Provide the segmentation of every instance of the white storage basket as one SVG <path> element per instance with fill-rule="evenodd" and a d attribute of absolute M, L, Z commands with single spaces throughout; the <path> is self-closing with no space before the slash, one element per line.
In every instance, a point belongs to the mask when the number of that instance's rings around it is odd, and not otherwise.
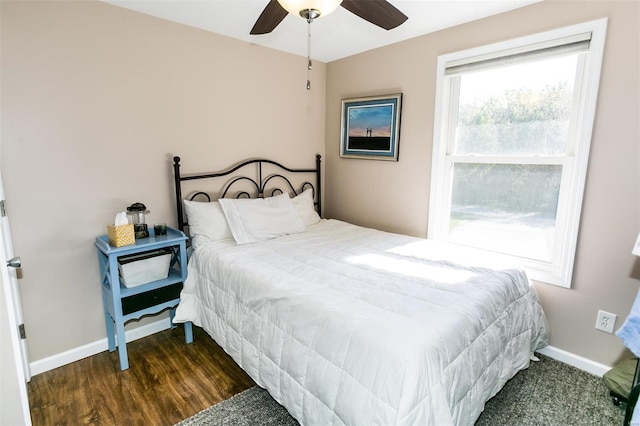
<path fill-rule="evenodd" d="M 118 257 L 118 264 L 119 272 L 122 284 L 128 288 L 133 287 L 150 282 L 167 278 L 171 259 L 171 249 L 167 248 Z"/>

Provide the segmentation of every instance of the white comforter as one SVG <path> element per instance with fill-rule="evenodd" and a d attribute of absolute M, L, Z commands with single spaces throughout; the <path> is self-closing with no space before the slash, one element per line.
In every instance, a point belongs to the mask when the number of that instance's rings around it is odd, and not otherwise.
<path fill-rule="evenodd" d="M 175 322 L 191 321 L 206 330 L 259 385 L 263 387 L 302 424 L 401 425 L 473 425 L 486 403 L 516 372 L 527 367 L 533 351 L 547 342 L 547 325 L 537 296 L 522 269 L 490 269 L 472 265 L 488 263 L 466 253 L 454 254 L 455 264 L 449 260 L 449 247 L 420 239 L 368 229 L 333 220 L 323 220 L 302 233 L 242 246 L 228 240 L 200 247 L 192 255 Z"/>

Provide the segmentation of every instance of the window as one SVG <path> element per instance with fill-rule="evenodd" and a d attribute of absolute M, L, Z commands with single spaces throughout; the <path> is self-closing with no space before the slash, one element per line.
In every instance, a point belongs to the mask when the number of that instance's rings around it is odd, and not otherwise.
<path fill-rule="evenodd" d="M 575 252 L 606 28 L 606 18 L 545 33 L 480 48 L 439 56 L 438 62 L 429 226 L 429 238 L 465 245 L 517 257 L 533 279 L 570 288 Z"/>

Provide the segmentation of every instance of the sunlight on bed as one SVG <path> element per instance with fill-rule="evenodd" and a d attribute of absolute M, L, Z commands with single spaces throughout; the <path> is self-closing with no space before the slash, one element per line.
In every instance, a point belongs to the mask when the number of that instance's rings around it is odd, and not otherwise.
<path fill-rule="evenodd" d="M 465 267 L 475 267 L 488 268 L 496 270 L 517 269 L 521 269 L 521 265 L 517 261 L 500 254 L 474 248 L 461 246 L 456 244 L 426 240 L 420 241 L 392 248 L 386 251 L 394 254 L 438 262 L 450 262 Z"/>
<path fill-rule="evenodd" d="M 396 257 L 374 254 L 363 255 L 346 258 L 346 261 L 354 264 L 365 265 L 378 270 L 382 270 L 407 276 L 428 279 L 435 282 L 451 284 L 463 282 L 477 275 L 475 272 L 464 270 L 457 270 L 449 267 L 430 265 L 418 262 L 395 258 Z"/>

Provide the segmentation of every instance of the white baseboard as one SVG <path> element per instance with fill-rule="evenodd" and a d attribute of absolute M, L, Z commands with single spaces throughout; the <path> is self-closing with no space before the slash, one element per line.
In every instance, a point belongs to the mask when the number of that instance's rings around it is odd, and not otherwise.
<path fill-rule="evenodd" d="M 30 363 L 31 376 L 34 376 L 59 367 L 108 350 L 108 344 L 107 337 L 98 341 L 76 348 L 72 349 L 56 355 L 36 361 Z M 170 328 L 169 320 L 165 318 L 154 322 L 125 332 L 127 343 L 150 335 Z"/>
<path fill-rule="evenodd" d="M 547 346 L 537 351 L 538 352 L 549 357 L 565 363 L 592 374 L 601 377 L 613 367 L 602 364 L 593 361 L 558 348 L 551 346 Z"/>
<path fill-rule="evenodd" d="M 35 361 L 30 363 L 31 374 L 34 376 L 96 354 L 108 350 L 108 343 L 106 338 L 41 360 Z M 549 357 L 565 363 L 597 376 L 602 377 L 611 367 L 574 354 L 552 346 L 547 346 L 537 352 Z M 127 343 L 167 329 L 170 327 L 167 319 L 162 319 L 157 321 L 125 332 Z"/>

